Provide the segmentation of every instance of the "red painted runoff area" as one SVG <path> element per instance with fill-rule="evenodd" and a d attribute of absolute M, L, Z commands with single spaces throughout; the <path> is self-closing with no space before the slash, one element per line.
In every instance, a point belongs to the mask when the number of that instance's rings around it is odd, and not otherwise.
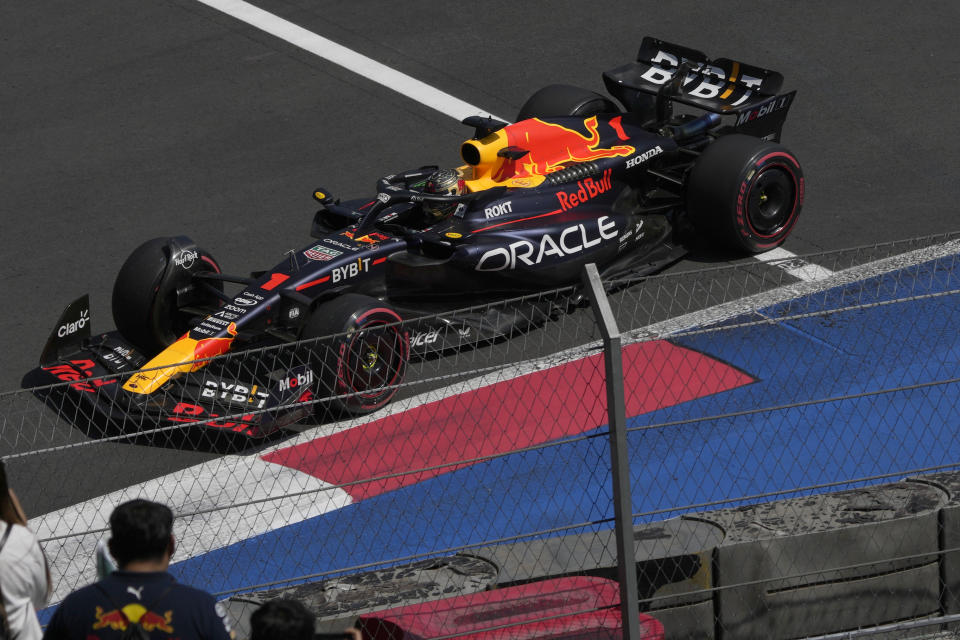
<path fill-rule="evenodd" d="M 953 260 L 928 263 L 825 290 L 726 320 L 724 330 L 693 332 L 664 343 L 631 344 L 624 353 L 634 525 L 712 507 L 733 507 L 769 496 L 807 495 L 822 485 L 862 486 L 888 476 L 954 463 L 960 456 L 955 414 L 960 346 L 956 339 L 956 275 L 960 262 Z M 256 584 L 296 581 L 340 568 L 403 563 L 413 556 L 567 527 L 572 523 L 595 523 L 586 530 L 609 529 L 613 510 L 600 356 L 503 381 L 493 389 L 452 395 L 431 406 L 378 421 L 300 449 L 289 447 L 275 456 L 330 482 L 369 479 L 368 468 L 399 475 L 393 480 L 344 487 L 365 500 L 253 537 L 173 565 L 178 580 L 215 592 L 230 592 Z M 452 467 L 410 474 L 443 454 L 462 465 L 467 455 L 493 449 L 504 454 L 448 474 Z M 509 454 L 511 447 L 545 441 L 556 435 L 561 444 Z M 937 295 L 881 305 L 897 296 Z M 403 446 L 404 429 L 415 440 Z M 840 312 L 853 303 L 865 306 Z M 380 436 L 392 444 L 376 444 Z"/>
<path fill-rule="evenodd" d="M 373 613 L 361 617 L 356 625 L 366 637 L 375 640 L 421 640 L 440 637 L 455 637 L 462 640 L 503 640 L 563 638 L 621 638 L 621 617 L 619 609 L 619 587 L 616 581 L 597 577 L 567 577 L 531 583 L 405 606 Z M 640 639 L 649 640 L 662 640 L 664 636 L 663 624 L 648 615 L 639 614 Z"/>
<path fill-rule="evenodd" d="M 468 466 L 470 462 L 451 466 L 446 463 L 495 455 L 590 431 L 607 422 L 603 354 L 595 355 L 430 403 L 333 435 L 283 449 L 262 457 L 265 461 L 285 465 L 344 488 L 355 500 L 362 500 Z M 698 352 L 663 340 L 631 344 L 623 350 L 627 416 L 639 415 L 751 383 L 755 380 L 741 371 Z"/>

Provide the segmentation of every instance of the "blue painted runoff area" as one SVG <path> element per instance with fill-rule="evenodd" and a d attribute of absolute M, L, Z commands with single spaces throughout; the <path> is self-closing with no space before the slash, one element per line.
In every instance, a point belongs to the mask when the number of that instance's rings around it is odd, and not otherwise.
<path fill-rule="evenodd" d="M 731 319 L 710 330 L 672 338 L 675 343 L 707 354 L 752 375 L 756 383 L 628 419 L 633 505 L 637 523 L 659 520 L 688 512 L 742 504 L 741 497 L 753 502 L 898 479 L 897 474 L 960 461 L 958 413 L 960 365 L 960 295 L 947 293 L 960 287 L 960 267 L 955 256 L 812 294 Z M 171 569 L 180 580 L 221 595 L 279 581 L 331 577 L 335 568 L 400 564 L 411 558 L 580 523 L 586 526 L 541 536 L 612 527 L 611 482 L 605 426 L 557 445 L 466 467 L 179 563 Z"/>

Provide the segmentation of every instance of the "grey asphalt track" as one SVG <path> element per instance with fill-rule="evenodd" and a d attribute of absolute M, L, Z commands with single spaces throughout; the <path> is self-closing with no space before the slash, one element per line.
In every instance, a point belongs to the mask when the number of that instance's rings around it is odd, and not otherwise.
<path fill-rule="evenodd" d="M 457 165 L 457 148 L 471 132 L 453 119 L 192 0 L 156 0 L 144 2 L 48 0 L 0 3 L 0 249 L 0 390 L 18 389 L 66 302 L 89 291 L 95 332 L 111 328 L 110 293 L 117 269 L 136 244 L 155 236 L 188 234 L 213 253 L 227 272 L 242 272 L 274 265 L 285 251 L 306 244 L 313 208 L 309 194 L 320 184 L 347 198 L 370 193 L 378 176 L 424 164 Z M 256 5 L 495 114 L 511 118 L 531 92 L 547 83 L 566 82 L 601 91 L 601 71 L 632 60 L 644 34 L 781 71 L 797 94 L 782 139 L 802 160 L 807 179 L 807 200 L 801 220 L 784 248 L 802 254 L 958 230 L 960 51 L 955 45 L 960 3 L 927 2 L 910 9 L 901 2 L 606 2 L 492 2 L 475 4 L 253 0 Z M 65 479 L 62 491 L 33 510 L 44 510 L 207 458 L 212 454 L 166 449 L 131 455 L 124 444 L 96 455 L 111 457 L 111 478 L 85 484 Z M 77 459 L 66 453 L 37 465 L 77 466 Z M 700 268 L 713 258 L 694 256 L 676 269 Z"/>

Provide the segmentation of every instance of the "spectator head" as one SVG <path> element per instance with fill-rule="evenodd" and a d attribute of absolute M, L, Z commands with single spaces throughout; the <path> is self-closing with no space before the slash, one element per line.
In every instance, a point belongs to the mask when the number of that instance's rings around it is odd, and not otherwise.
<path fill-rule="evenodd" d="M 313 614 L 298 600 L 280 598 L 269 601 L 260 606 L 251 616 L 250 620 L 251 630 L 251 640 L 311 640 L 314 635 L 315 619 Z"/>
<path fill-rule="evenodd" d="M 173 542 L 172 529 L 173 517 L 172 512 L 167 506 L 141 499 L 136 499 L 117 506 L 110 515 L 111 537 L 109 541 L 109 550 L 121 569 L 135 561 L 168 561 L 173 551 Z"/>

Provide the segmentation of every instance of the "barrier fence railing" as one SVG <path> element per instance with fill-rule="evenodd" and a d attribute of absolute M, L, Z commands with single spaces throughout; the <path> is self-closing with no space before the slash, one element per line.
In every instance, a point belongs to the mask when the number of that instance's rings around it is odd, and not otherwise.
<path fill-rule="evenodd" d="M 295 593 L 333 625 L 361 618 L 366 634 L 418 623 L 428 638 L 527 629 L 584 633 L 623 625 L 625 637 L 772 637 L 825 636 L 842 632 L 922 633 L 960 613 L 960 444 L 958 428 L 960 242 L 952 235 L 789 259 L 673 273 L 632 281 L 603 281 L 611 333 L 599 330 L 583 286 L 463 310 L 443 331 L 423 318 L 382 329 L 433 350 L 406 363 L 403 377 L 368 371 L 404 357 L 407 343 L 381 339 L 376 359 L 358 360 L 366 397 L 330 383 L 343 378 L 344 335 L 223 355 L 157 392 L 144 405 L 120 404 L 114 396 L 123 376 L 88 377 L 81 357 L 39 374 L 62 381 L 0 395 L 0 455 L 42 541 L 55 580 L 53 602 L 95 578 L 94 552 L 113 506 L 137 496 L 173 507 L 178 548 L 172 571 L 182 580 L 246 605 L 282 593 Z M 395 388 L 394 400 L 369 416 L 350 417 L 336 407 Z M 261 388 L 304 385 L 312 392 L 274 396 Z M 618 430 L 618 389 L 623 389 L 622 432 Z M 469 624 L 448 611 L 474 611 Z"/>

